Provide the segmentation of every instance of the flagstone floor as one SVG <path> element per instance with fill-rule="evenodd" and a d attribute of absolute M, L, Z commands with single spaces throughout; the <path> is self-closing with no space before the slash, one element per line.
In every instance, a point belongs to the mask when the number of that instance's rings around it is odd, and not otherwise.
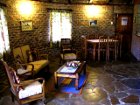
<path fill-rule="evenodd" d="M 87 72 L 89 72 L 89 73 L 86 84 L 85 84 L 81 94 L 79 95 L 67 94 L 61 93 L 57 90 L 54 87 L 54 80 L 53 76 L 48 80 L 46 85 L 47 89 L 46 98 L 46 105 L 140 105 L 140 63 L 138 62 L 132 63 L 134 62 L 129 62 L 127 63 L 111 63 L 99 65 L 100 66 L 93 64 L 87 64 Z M 15 102 L 16 103 L 12 103 L 11 98 L 9 95 L 10 94 L 5 94 L 5 96 L 0 98 L 0 105 L 19 105 Z M 33 102 L 29 104 L 33 105 L 43 105 L 43 102 L 39 100 L 40 101 Z M 52 68 L 55 69 L 57 68 Z"/>
<path fill-rule="evenodd" d="M 129 63 L 127 64 L 107 65 L 100 67 L 92 67 L 88 65 L 87 68 L 87 72 L 89 72 L 89 74 L 88 78 L 81 95 L 76 96 L 71 94 L 67 95 L 61 94 L 53 95 L 55 96 L 54 99 L 53 99 L 46 104 L 49 105 L 140 105 L 140 63 Z"/>

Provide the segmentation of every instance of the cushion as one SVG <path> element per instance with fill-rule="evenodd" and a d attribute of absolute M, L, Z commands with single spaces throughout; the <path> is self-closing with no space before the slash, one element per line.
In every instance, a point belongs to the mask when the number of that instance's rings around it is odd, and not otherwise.
<path fill-rule="evenodd" d="M 20 75 L 24 74 L 30 71 L 28 70 L 23 68 L 19 68 L 18 70 L 17 68 L 17 74 Z"/>
<path fill-rule="evenodd" d="M 61 55 L 61 58 L 65 60 L 72 60 L 77 59 L 77 57 L 75 53 L 66 53 L 68 54 L 64 54 L 64 57 L 62 53 Z"/>
<path fill-rule="evenodd" d="M 41 93 L 42 93 L 42 84 L 38 81 L 36 81 L 32 83 L 31 84 L 26 86 L 26 87 L 23 88 L 25 89 L 20 89 L 19 93 L 18 96 L 19 94 L 19 99 L 21 99 L 34 95 Z"/>
<path fill-rule="evenodd" d="M 33 64 L 34 66 L 35 75 L 37 73 L 47 65 L 48 65 L 49 61 L 48 63 L 48 60 L 37 60 L 39 61 L 30 62 L 29 64 Z M 27 70 L 31 70 L 33 68 L 29 65 L 27 66 Z"/>

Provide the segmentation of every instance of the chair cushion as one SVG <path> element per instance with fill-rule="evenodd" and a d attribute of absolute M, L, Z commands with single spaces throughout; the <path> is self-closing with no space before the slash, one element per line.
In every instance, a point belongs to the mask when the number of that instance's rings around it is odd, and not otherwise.
<path fill-rule="evenodd" d="M 34 82 L 29 85 L 23 88 L 25 89 L 20 88 L 22 89 L 19 91 L 19 99 L 21 99 L 34 95 L 41 93 L 42 93 L 42 84 L 40 82 L 36 81 Z"/>
<path fill-rule="evenodd" d="M 49 61 L 47 60 L 37 60 L 39 61 L 30 62 L 29 64 L 33 64 L 34 66 L 35 75 L 37 73 L 46 66 L 48 65 Z M 27 66 L 27 70 L 31 70 L 33 68 L 29 65 Z"/>
<path fill-rule="evenodd" d="M 77 57 L 75 53 L 66 53 L 65 55 L 64 53 L 64 57 L 62 53 L 61 55 L 61 58 L 65 60 L 72 60 L 77 59 Z"/>
<path fill-rule="evenodd" d="M 24 74 L 30 71 L 28 70 L 23 68 L 19 68 L 18 70 L 17 68 L 17 74 L 20 75 Z"/>

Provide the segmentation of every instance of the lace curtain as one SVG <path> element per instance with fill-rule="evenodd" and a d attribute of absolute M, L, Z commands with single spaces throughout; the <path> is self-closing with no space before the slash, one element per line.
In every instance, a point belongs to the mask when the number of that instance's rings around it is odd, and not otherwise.
<path fill-rule="evenodd" d="M 4 12 L 4 11 L 1 7 L 0 9 L 0 54 L 1 54 L 9 50 L 10 46 L 9 45 L 9 39 L 8 30 L 6 18 Z"/>
<path fill-rule="evenodd" d="M 72 22 L 71 24 L 72 19 L 72 15 L 70 11 L 60 10 L 51 10 L 50 12 L 50 16 L 49 21 L 50 19 L 49 24 L 49 32 L 51 47 L 53 42 L 54 43 L 55 43 L 60 41 L 62 37 L 63 38 L 71 38 Z"/>

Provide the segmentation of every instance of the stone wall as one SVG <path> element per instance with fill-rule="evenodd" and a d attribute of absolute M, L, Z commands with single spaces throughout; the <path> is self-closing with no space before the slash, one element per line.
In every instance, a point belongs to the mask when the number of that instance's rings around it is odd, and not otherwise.
<path fill-rule="evenodd" d="M 72 11 L 72 38 L 74 43 L 74 47 L 77 47 L 75 48 L 80 49 L 80 36 L 83 35 L 96 35 L 94 34 L 103 35 L 114 35 L 115 33 L 115 14 L 118 13 L 133 13 L 133 7 L 124 5 L 123 6 L 99 5 L 95 5 L 102 9 L 102 12 L 100 13 L 100 17 L 95 17 L 97 16 L 91 17 L 89 18 L 87 15 L 86 8 L 90 6 L 95 6 L 93 5 L 85 5 L 79 4 L 81 5 L 73 4 L 70 5 L 66 4 L 54 4 L 36 1 L 31 1 L 35 9 L 33 15 L 32 15 L 28 17 L 23 17 L 20 15 L 16 6 L 20 0 L 6 0 L 7 7 L 7 11 L 8 17 L 7 16 L 8 22 L 9 33 L 10 39 L 10 43 L 11 49 L 22 45 L 29 44 L 30 46 L 34 48 L 34 47 L 40 50 L 40 52 L 51 52 L 51 54 L 59 53 L 59 50 L 57 49 L 54 50 L 56 52 L 53 52 L 53 50 L 53 49 L 49 47 L 49 42 L 48 27 L 49 19 L 48 8 L 63 9 L 71 9 Z M 33 29 L 34 30 L 25 32 L 21 31 L 21 21 L 25 21 L 23 20 L 31 20 L 33 23 Z M 95 27 L 91 27 L 89 24 L 90 20 L 91 22 L 93 20 L 97 20 L 97 24 Z M 113 22 L 113 25 L 110 23 Z"/>

